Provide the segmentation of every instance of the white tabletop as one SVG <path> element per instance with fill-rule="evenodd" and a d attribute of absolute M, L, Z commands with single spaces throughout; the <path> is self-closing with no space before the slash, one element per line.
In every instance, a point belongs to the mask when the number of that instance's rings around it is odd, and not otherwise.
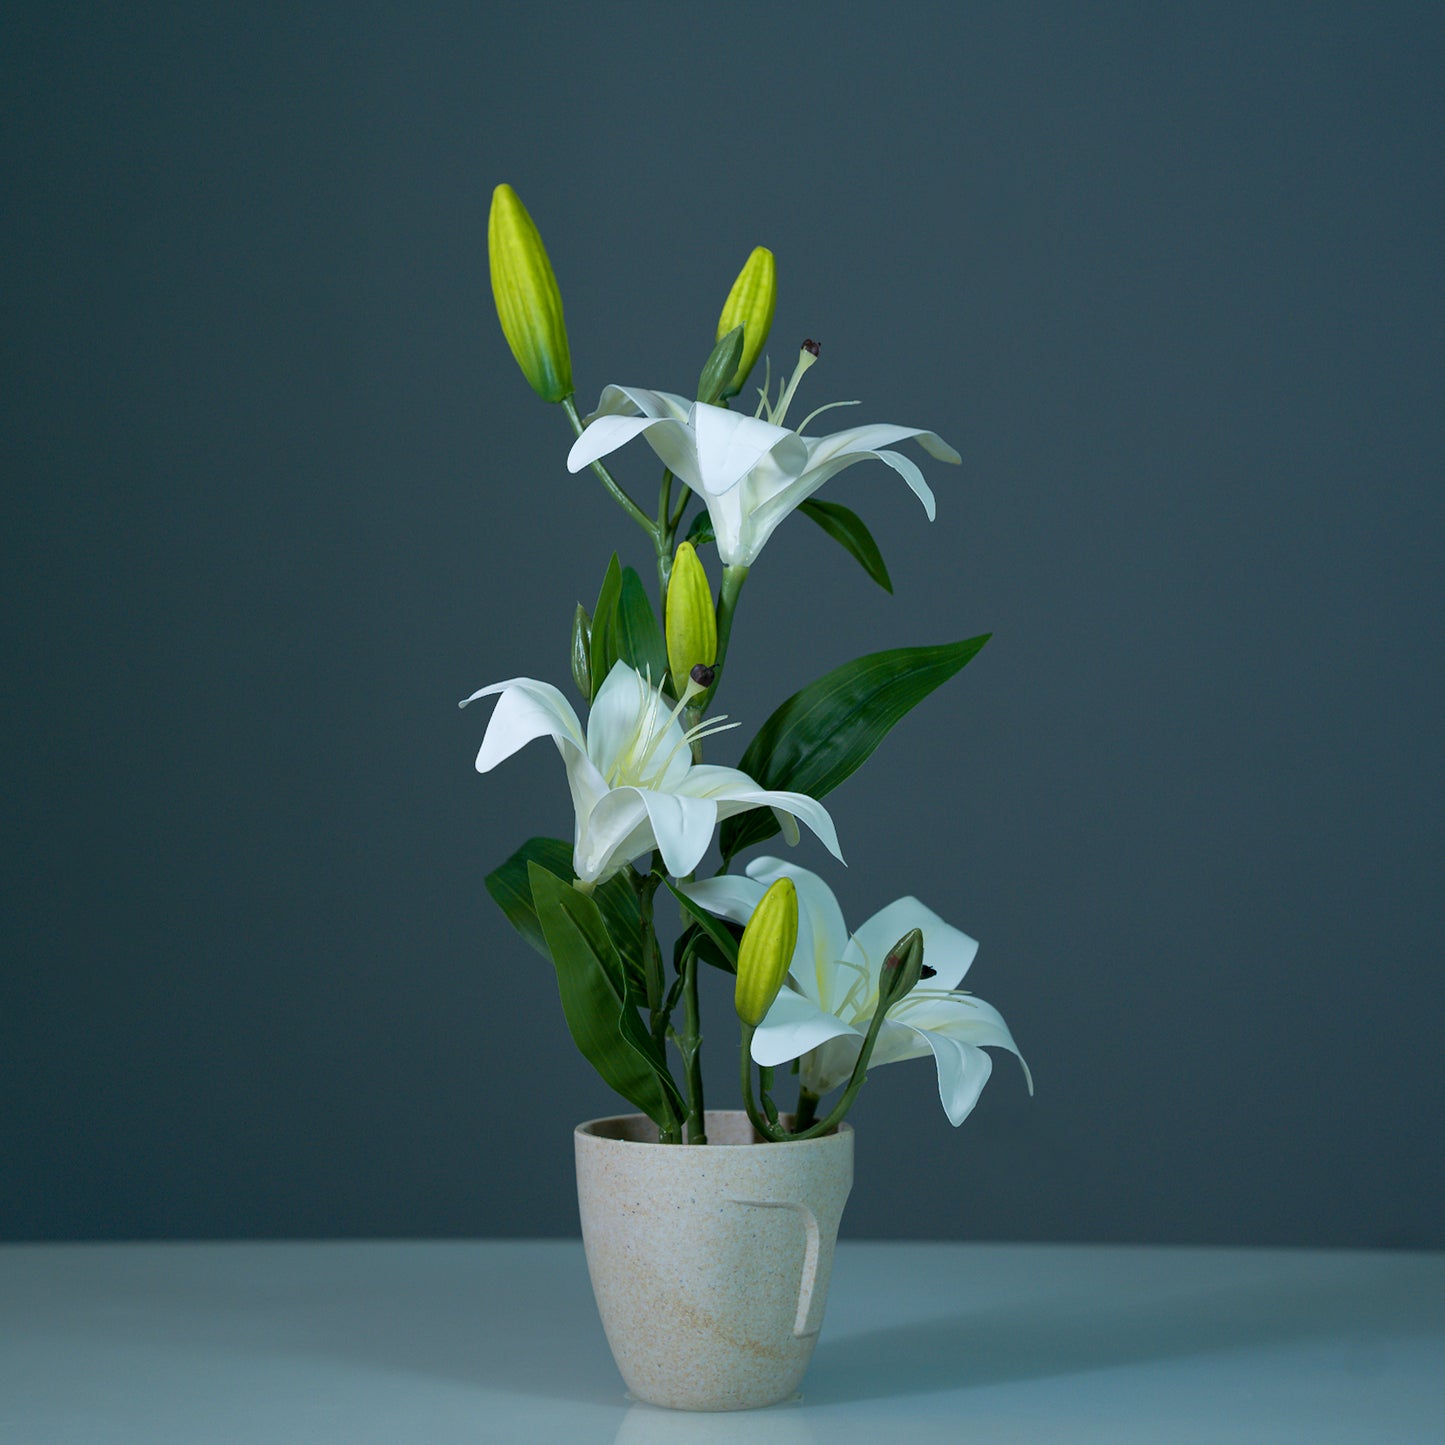
<path fill-rule="evenodd" d="M 738 1415 L 683 1415 L 629 1402 L 607 1351 L 576 1241 L 11 1245 L 0 1249 L 0 1439 L 12 1445 L 238 1442 L 584 1445 L 594 1442 L 746 1442 L 750 1445 L 866 1441 L 1346 1442 L 1445 1441 L 1445 1255 L 1124 1247 L 844 1243 L 839 1250 L 822 1338 L 798 1402 Z"/>

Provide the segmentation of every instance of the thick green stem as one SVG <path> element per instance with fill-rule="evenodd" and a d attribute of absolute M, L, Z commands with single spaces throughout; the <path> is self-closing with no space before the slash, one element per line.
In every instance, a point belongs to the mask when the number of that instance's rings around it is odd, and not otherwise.
<path fill-rule="evenodd" d="M 675 526 L 669 524 L 670 496 L 673 473 L 665 467 L 660 488 L 658 512 L 654 537 L 656 556 L 661 610 L 665 617 L 667 596 L 673 562 L 675 534 Z"/>
<path fill-rule="evenodd" d="M 806 1128 L 798 1130 L 787 1137 L 797 1140 L 809 1139 L 831 1132 L 843 1120 L 866 1079 L 868 1066 L 888 1006 L 880 1000 L 851 1075 L 842 1097 L 825 1119 Z"/>
<path fill-rule="evenodd" d="M 697 963 L 695 951 L 688 947 L 684 961 L 683 989 L 684 1031 L 681 1041 L 681 1050 L 684 1060 L 686 1092 L 688 1103 L 687 1126 L 687 1143 L 694 1145 L 706 1144 L 704 1089 L 701 1069 L 700 1052 L 702 1040 L 697 981 Z"/>
<path fill-rule="evenodd" d="M 676 507 L 667 521 L 669 531 L 675 535 L 679 526 L 689 498 L 691 494 L 691 490 L 686 484 L 682 484 Z"/>
<path fill-rule="evenodd" d="M 773 1142 L 781 1142 L 788 1137 L 786 1133 L 772 1127 L 759 1110 L 754 1096 L 752 1076 L 751 1043 L 755 1028 L 743 1023 L 741 1030 L 740 1053 L 740 1080 L 745 1109 L 754 1129 L 765 1138 Z"/>
<path fill-rule="evenodd" d="M 669 1014 L 664 1005 L 664 974 L 654 921 L 654 896 L 660 880 L 653 872 L 639 880 L 638 888 L 644 984 L 652 1034 L 660 1045 L 665 1038 Z"/>
<path fill-rule="evenodd" d="M 594 461 L 591 466 L 613 497 L 656 543 L 659 529 L 657 523 L 646 515 L 638 505 L 613 478 L 607 468 L 599 461 Z M 580 436 L 584 428 L 573 399 L 569 396 L 563 399 L 562 404 L 575 433 Z"/>
<path fill-rule="evenodd" d="M 798 1103 L 794 1118 L 793 1131 L 805 1130 L 813 1125 L 816 1120 L 816 1113 L 820 1096 L 800 1085 Z"/>
<path fill-rule="evenodd" d="M 717 655 L 715 665 L 717 675 L 711 687 L 697 703 L 699 712 L 703 711 L 711 702 L 721 680 L 735 614 L 742 588 L 748 575 L 748 567 L 738 564 L 725 565 L 717 610 Z"/>

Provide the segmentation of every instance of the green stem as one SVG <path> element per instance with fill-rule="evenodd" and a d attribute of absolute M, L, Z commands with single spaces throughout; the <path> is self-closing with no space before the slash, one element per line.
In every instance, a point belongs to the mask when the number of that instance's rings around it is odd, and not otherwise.
<path fill-rule="evenodd" d="M 670 502 L 671 489 L 674 476 L 670 468 L 664 468 L 660 489 L 657 523 L 660 530 L 667 532 L 674 530 L 669 526 Z"/>
<path fill-rule="evenodd" d="M 651 1031 L 660 1044 L 665 1038 L 668 1016 L 664 1006 L 663 969 L 654 923 L 654 896 L 659 880 L 655 874 L 651 873 L 639 880 L 638 888 L 644 981 Z"/>
<path fill-rule="evenodd" d="M 789 1137 L 785 1132 L 773 1128 L 759 1110 L 754 1096 L 752 1078 L 751 1043 L 755 1028 L 743 1023 L 741 1031 L 740 1056 L 740 1082 L 746 1112 L 756 1131 L 770 1142 L 781 1142 Z"/>
<path fill-rule="evenodd" d="M 659 530 L 658 524 L 646 515 L 638 505 L 613 478 L 607 468 L 599 461 L 594 461 L 591 466 L 613 497 L 656 543 Z M 575 433 L 580 436 L 584 428 L 572 397 L 564 398 L 562 404 Z"/>
<path fill-rule="evenodd" d="M 838 1103 L 824 1120 L 797 1131 L 786 1137 L 796 1140 L 810 1139 L 831 1132 L 844 1118 L 866 1079 L 868 1065 L 887 1010 L 887 1004 L 880 999 L 848 1084 Z"/>
<path fill-rule="evenodd" d="M 691 495 L 691 489 L 683 483 L 675 510 L 666 522 L 670 532 L 675 535 L 687 505 L 688 500 Z"/>
<path fill-rule="evenodd" d="M 711 687 L 696 704 L 700 713 L 710 704 L 721 680 L 735 614 L 742 588 L 748 576 L 748 567 L 738 564 L 725 565 L 717 610 L 717 655 L 715 666 L 717 675 Z"/>
<path fill-rule="evenodd" d="M 685 1069 L 686 1092 L 688 1103 L 687 1126 L 687 1143 L 694 1145 L 706 1145 L 704 1090 L 701 1068 L 700 1052 L 702 1040 L 697 982 L 697 963 L 695 951 L 688 947 L 684 961 L 683 1003 L 684 1007 L 684 1029 L 681 1046 Z"/>
<path fill-rule="evenodd" d="M 654 537 L 659 585 L 660 609 L 665 620 L 668 589 L 673 562 L 675 529 L 668 524 L 670 497 L 673 474 L 670 469 L 664 468 L 660 490 L 656 530 Z"/>
<path fill-rule="evenodd" d="M 800 1085 L 798 1103 L 794 1118 L 794 1131 L 806 1130 L 815 1122 L 819 1096 Z"/>

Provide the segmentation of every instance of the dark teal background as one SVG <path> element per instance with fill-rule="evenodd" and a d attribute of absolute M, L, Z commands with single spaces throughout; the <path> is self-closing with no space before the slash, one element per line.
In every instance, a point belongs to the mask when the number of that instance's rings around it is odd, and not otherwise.
<path fill-rule="evenodd" d="M 4 954 L 0 1004 L 0 1235 L 6 1239 L 574 1233 L 570 1126 L 615 1104 L 570 1046 L 547 967 L 511 936 L 480 881 L 525 836 L 572 826 L 560 763 L 539 744 L 483 779 L 471 767 L 487 717 L 455 702 L 483 684 L 525 673 L 565 684 L 572 606 L 594 595 L 610 547 L 645 568 L 641 539 L 591 479 L 566 474 L 566 422 L 526 389 L 495 326 L 485 269 L 486 205 L 495 182 L 514 183 L 541 226 L 563 285 L 582 405 L 610 381 L 686 391 L 707 352 L 722 296 L 753 244 L 778 254 L 777 362 L 806 334 L 824 342 L 800 402 L 863 398 L 853 418 L 933 426 L 965 454 L 962 469 L 923 461 L 940 503 L 932 528 L 897 477 L 875 464 L 828 485 L 872 524 L 898 584 L 891 600 L 802 517 L 772 538 L 746 589 L 725 704 L 746 737 L 793 688 L 862 651 L 995 632 L 995 640 L 829 800 L 851 868 L 806 841 L 795 856 L 831 879 L 853 924 L 910 891 L 983 942 L 971 983 L 1005 1013 L 1037 1077 L 1032 1101 L 1008 1056 L 962 1130 L 947 1126 L 928 1062 L 876 1071 L 856 1108 L 860 1172 L 845 1228 L 857 1236 L 1442 1247 L 1441 908 L 1442 164 L 1442 12 L 1430 6 L 508 6 L 8 6 L 2 24 L 3 389 Z M 735 1041 L 725 991 L 714 990 L 707 1024 L 714 1104 L 734 1103 Z M 647 496 L 657 468 L 640 447 L 617 470 Z"/>

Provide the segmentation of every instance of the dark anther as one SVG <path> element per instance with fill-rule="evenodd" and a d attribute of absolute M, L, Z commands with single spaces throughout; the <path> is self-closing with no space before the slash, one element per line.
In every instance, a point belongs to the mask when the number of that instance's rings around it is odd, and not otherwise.
<path fill-rule="evenodd" d="M 802 345 L 802 349 L 808 352 L 816 358 L 820 355 L 821 346 L 819 342 L 811 339 L 805 339 Z"/>
<path fill-rule="evenodd" d="M 704 688 L 712 687 L 716 674 L 715 668 L 699 663 L 692 668 L 689 675 L 692 681 Z"/>
<path fill-rule="evenodd" d="M 936 976 L 937 970 L 925 964 L 921 966 L 921 971 L 920 975 L 921 979 L 928 979 Z"/>

